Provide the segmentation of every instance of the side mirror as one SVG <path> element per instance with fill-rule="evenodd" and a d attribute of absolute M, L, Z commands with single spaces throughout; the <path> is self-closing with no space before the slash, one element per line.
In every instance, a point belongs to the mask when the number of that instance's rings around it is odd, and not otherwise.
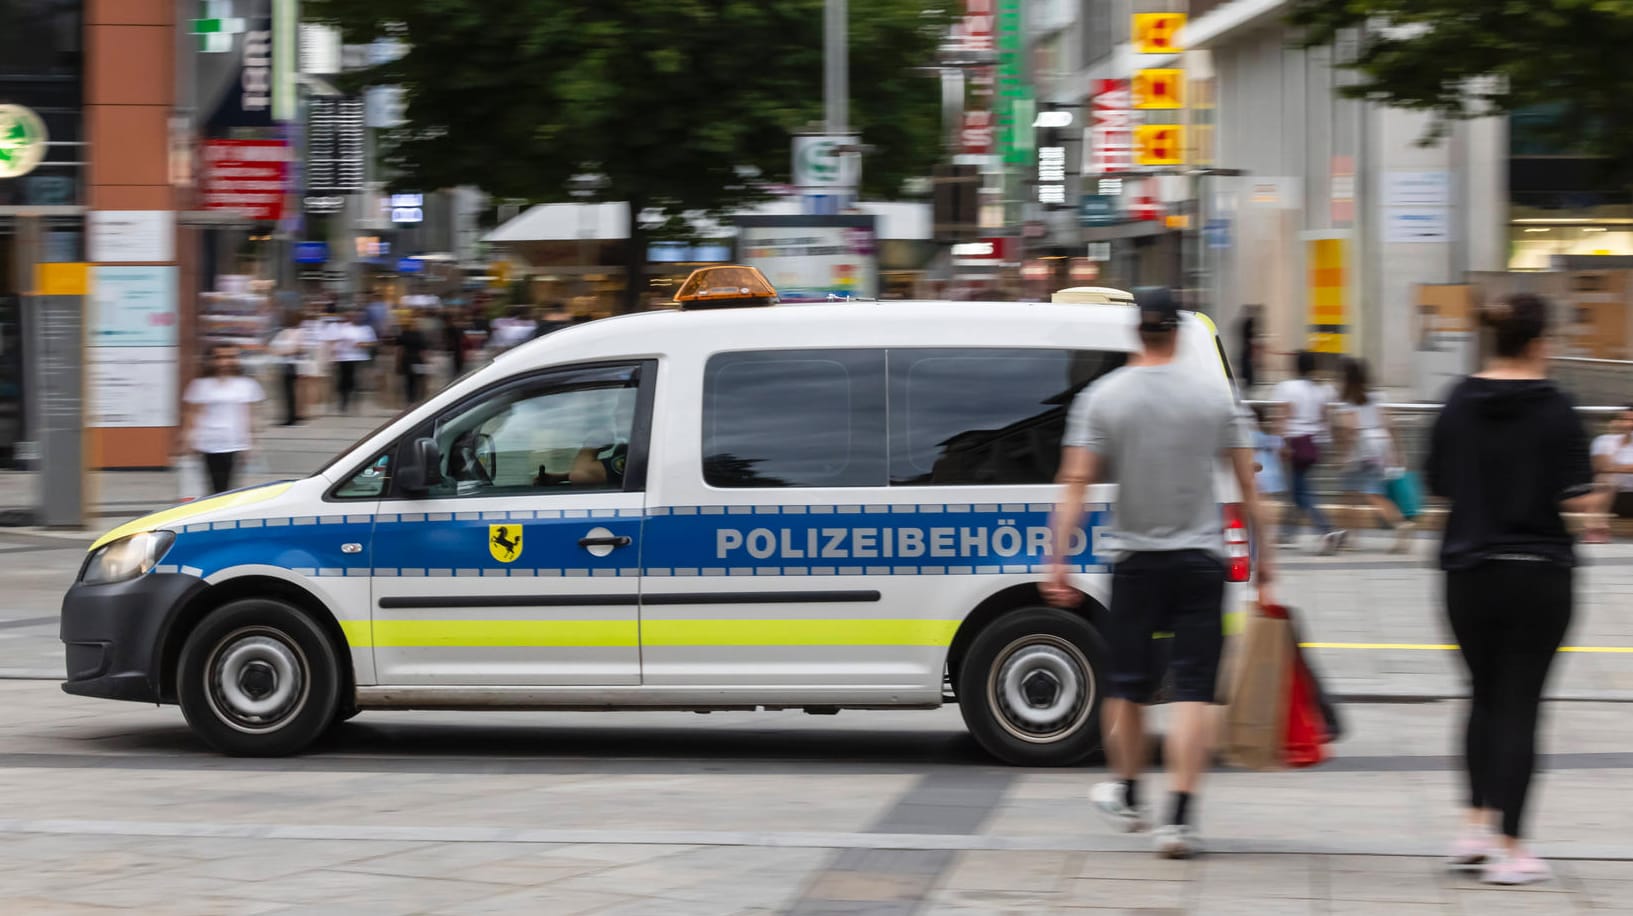
<path fill-rule="evenodd" d="M 441 470 L 441 452 L 433 438 L 419 438 L 409 444 L 406 456 L 398 473 L 399 484 L 406 491 L 412 493 L 423 493 L 444 480 Z"/>

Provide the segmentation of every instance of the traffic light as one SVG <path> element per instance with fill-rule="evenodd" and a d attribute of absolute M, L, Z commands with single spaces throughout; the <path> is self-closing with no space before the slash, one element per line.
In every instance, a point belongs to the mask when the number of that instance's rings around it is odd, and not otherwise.
<path fill-rule="evenodd" d="M 1142 166 L 1164 166 L 1183 165 L 1185 160 L 1184 141 L 1184 127 L 1179 125 L 1141 125 L 1134 128 L 1135 164 Z"/>
<path fill-rule="evenodd" d="M 940 165 L 935 168 L 933 175 L 933 236 L 938 241 L 969 241 L 979 237 L 979 192 L 981 177 L 978 167 L 970 165 Z"/>

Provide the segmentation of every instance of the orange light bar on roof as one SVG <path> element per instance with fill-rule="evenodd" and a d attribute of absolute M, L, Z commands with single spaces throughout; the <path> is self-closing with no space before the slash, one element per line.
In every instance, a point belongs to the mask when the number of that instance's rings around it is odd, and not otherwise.
<path fill-rule="evenodd" d="M 704 267 L 694 270 L 681 285 L 673 300 L 685 308 L 725 307 L 735 305 L 768 305 L 778 302 L 777 291 L 756 268 L 738 265 Z"/>

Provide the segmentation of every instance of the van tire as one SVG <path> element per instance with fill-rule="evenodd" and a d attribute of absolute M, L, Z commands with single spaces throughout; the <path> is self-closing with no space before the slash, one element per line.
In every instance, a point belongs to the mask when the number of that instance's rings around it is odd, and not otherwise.
<path fill-rule="evenodd" d="M 333 723 L 340 707 L 341 664 L 335 646 L 321 626 L 307 614 L 282 601 L 252 598 L 230 602 L 206 616 L 187 638 L 179 658 L 176 683 L 179 703 L 190 728 L 215 750 L 231 756 L 274 757 L 300 753 Z"/>
<path fill-rule="evenodd" d="M 1032 607 L 1011 611 L 991 622 L 975 636 L 958 670 L 957 694 L 961 712 L 970 733 L 985 750 L 1005 763 L 1020 766 L 1068 766 L 1082 762 L 1101 745 L 1099 721 L 1107 650 L 1099 634 L 1083 616 L 1056 608 Z"/>

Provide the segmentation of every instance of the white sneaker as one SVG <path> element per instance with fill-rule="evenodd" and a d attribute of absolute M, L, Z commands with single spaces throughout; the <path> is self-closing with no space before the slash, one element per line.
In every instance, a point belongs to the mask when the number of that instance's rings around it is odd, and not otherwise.
<path fill-rule="evenodd" d="M 1123 783 L 1119 781 L 1106 781 L 1098 783 L 1091 789 L 1090 800 L 1095 809 L 1100 813 L 1120 832 L 1135 833 L 1148 829 L 1148 819 L 1141 810 L 1126 804 Z"/>
<path fill-rule="evenodd" d="M 1455 842 L 1446 862 L 1448 869 L 1455 871 L 1469 871 L 1478 870 L 1487 863 L 1501 856 L 1495 838 L 1488 829 L 1466 828 Z"/>
<path fill-rule="evenodd" d="M 1165 825 L 1158 828 L 1153 835 L 1155 851 L 1159 857 L 1167 859 L 1188 859 L 1202 853 L 1202 844 L 1196 829 L 1189 825 Z"/>
<path fill-rule="evenodd" d="M 1524 854 L 1517 856 L 1499 856 L 1485 864 L 1481 879 L 1483 883 L 1506 886 L 1518 886 L 1552 879 L 1552 872 L 1546 862 L 1528 854 Z"/>

